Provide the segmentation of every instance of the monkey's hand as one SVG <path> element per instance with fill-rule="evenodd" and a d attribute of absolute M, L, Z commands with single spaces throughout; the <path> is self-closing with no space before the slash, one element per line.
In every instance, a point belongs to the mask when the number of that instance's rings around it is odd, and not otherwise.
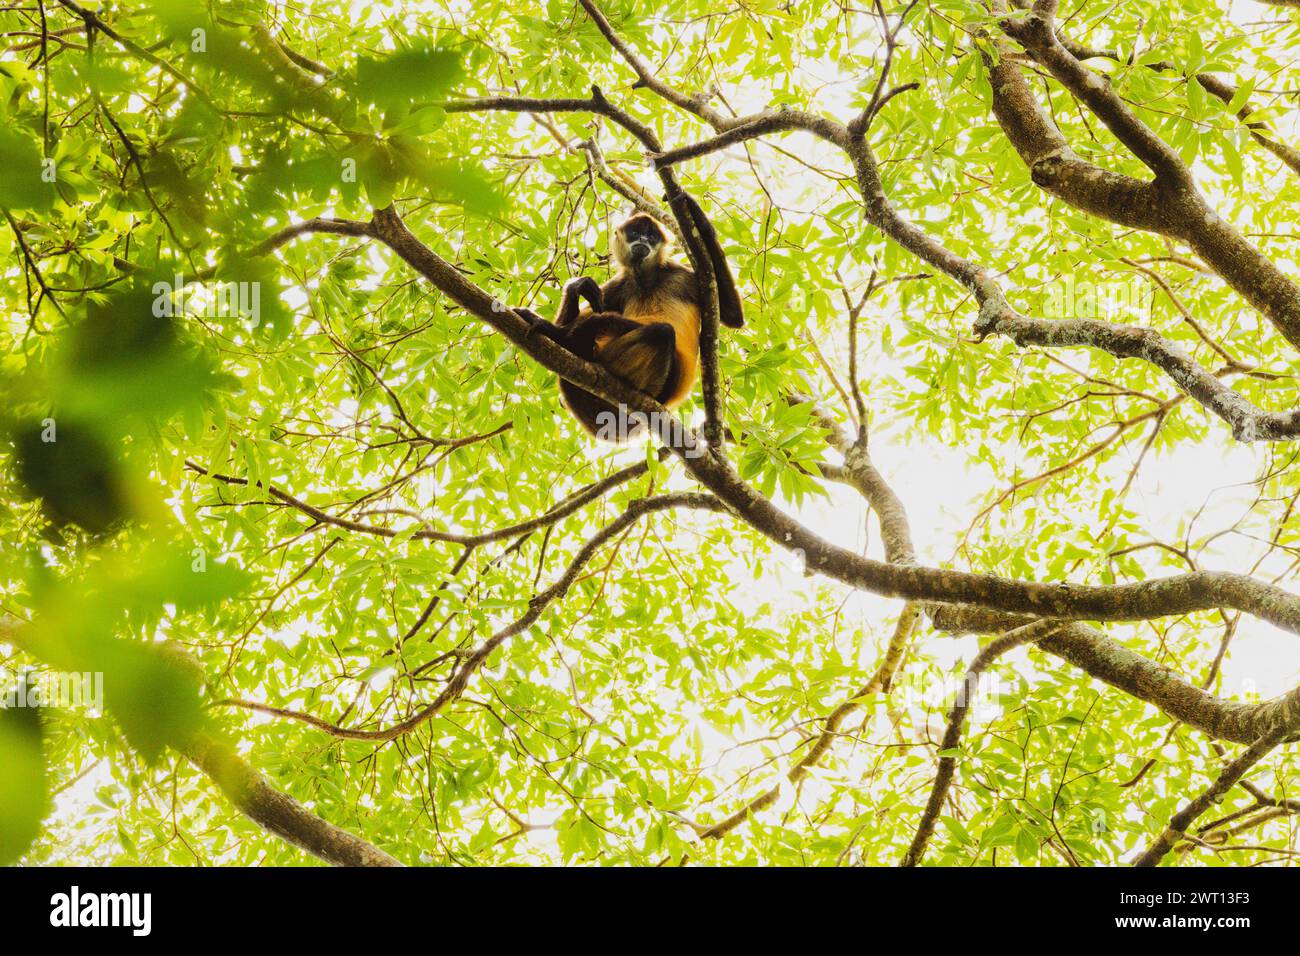
<path fill-rule="evenodd" d="M 579 294 L 587 301 L 592 311 L 596 313 L 605 311 L 604 307 L 602 290 L 599 284 L 589 276 L 583 276 L 577 280 Z"/>
<path fill-rule="evenodd" d="M 592 313 L 599 313 L 605 311 L 601 287 L 590 276 L 583 276 L 569 281 L 565 287 L 561 309 L 557 321 L 558 326 L 564 327 L 572 324 L 578 319 L 579 299 L 585 299 Z"/>

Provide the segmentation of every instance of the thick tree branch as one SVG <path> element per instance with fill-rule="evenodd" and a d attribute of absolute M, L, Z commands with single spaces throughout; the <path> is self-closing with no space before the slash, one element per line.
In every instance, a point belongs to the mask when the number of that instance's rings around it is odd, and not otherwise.
<path fill-rule="evenodd" d="M 1258 408 L 1201 366 L 1177 345 L 1150 329 L 1086 319 L 1044 319 L 1021 316 L 1008 308 L 981 317 L 974 329 L 980 337 L 993 334 L 1005 335 L 1021 346 L 1039 346 L 1051 348 L 1081 346 L 1099 349 L 1119 358 L 1137 358 L 1155 365 L 1167 373 L 1179 388 L 1229 425 L 1236 439 L 1243 442 L 1288 440 L 1300 436 L 1300 411 L 1270 412 Z"/>
<path fill-rule="evenodd" d="M 1002 30 L 1018 42 L 1068 90 L 1088 107 L 1129 150 L 1161 180 L 1183 187 L 1191 187 L 1191 174 L 1177 152 L 1145 125 L 1110 87 L 1106 78 L 1080 63 L 1058 40 L 1055 25 L 1056 0 L 1038 0 L 1026 17 L 1008 17 L 1001 21 Z"/>
<path fill-rule="evenodd" d="M 1248 744 L 1300 714 L 1300 686 L 1271 700 L 1250 704 L 1218 698 L 1187 681 L 1171 669 L 1148 659 L 1083 623 L 1073 623 L 1038 643 L 1037 647 L 1073 664 L 1089 675 L 1154 706 L 1172 718 L 1218 739 Z M 948 606 L 936 609 L 933 614 L 934 627 L 955 634 L 968 633 L 983 634 L 996 633 L 1031 622 L 1030 618 L 977 608 Z"/>
<path fill-rule="evenodd" d="M 1256 142 L 1277 157 L 1295 173 L 1300 176 L 1300 150 L 1272 138 L 1267 123 L 1250 119 L 1254 112 L 1248 104 L 1242 104 L 1235 114 Z M 1197 73 L 1193 75 L 1183 74 L 1187 81 L 1195 80 L 1205 90 L 1226 105 L 1231 105 L 1238 92 L 1238 88 L 1218 75 L 1207 73 Z M 1116 50 L 1094 50 L 1070 39 L 1057 31 L 1057 38 L 1064 48 L 1079 61 L 1102 58 L 1129 64 L 1134 63 L 1134 55 L 1124 57 Z M 1158 72 L 1177 71 L 1177 67 L 1170 62 L 1160 61 L 1145 64 L 1148 69 Z"/>
<path fill-rule="evenodd" d="M 1054 25 L 1055 0 L 1040 0 L 1026 17 L 1004 18 L 1002 28 L 1067 89 L 1090 109 L 1132 153 L 1153 171 L 1156 178 L 1148 184 L 1079 163 L 1041 108 L 1005 44 L 999 41 L 999 57 L 982 50 L 990 75 L 995 115 L 1037 184 L 1075 207 L 1118 223 L 1183 240 L 1241 296 L 1264 315 L 1292 345 L 1300 349 L 1300 288 L 1210 206 L 1195 186 L 1190 173 L 1177 154 L 1130 110 L 1104 77 L 1083 65 L 1059 42 Z"/>
<path fill-rule="evenodd" d="M 200 735 L 184 749 L 186 757 L 217 784 L 230 801 L 242 812 L 269 832 L 335 866 L 401 866 L 399 862 L 383 851 L 314 815 L 291 797 L 276 789 L 229 746 L 210 736 Z"/>
<path fill-rule="evenodd" d="M 1080 158 L 1056 128 L 1030 88 L 1020 68 L 1010 56 L 1007 44 L 1000 44 L 1000 55 L 996 57 L 982 50 L 993 93 L 993 112 L 1001 128 L 1028 168 L 1033 182 L 1046 191 L 1074 207 L 1122 225 L 1173 236 L 1167 209 L 1157 187 L 1151 183 L 1104 169 Z"/>
<path fill-rule="evenodd" d="M 1144 657 L 1086 625 L 1074 623 L 1039 643 L 1039 648 L 1073 664 L 1093 677 L 1158 708 L 1169 717 L 1205 733 L 1212 738 L 1239 743 L 1249 743 L 1278 728 L 1293 725 L 1300 714 L 1300 686 L 1278 697 L 1259 703 L 1245 703 L 1216 697 L 1185 680 L 1169 668 Z"/>

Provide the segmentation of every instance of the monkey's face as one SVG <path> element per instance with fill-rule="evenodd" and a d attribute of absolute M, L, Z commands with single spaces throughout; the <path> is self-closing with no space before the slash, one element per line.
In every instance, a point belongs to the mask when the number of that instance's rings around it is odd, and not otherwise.
<path fill-rule="evenodd" d="M 615 229 L 613 240 L 614 257 L 621 266 L 636 270 L 641 270 L 661 265 L 667 256 L 668 241 L 662 226 L 652 217 L 642 214 L 635 214 Z"/>

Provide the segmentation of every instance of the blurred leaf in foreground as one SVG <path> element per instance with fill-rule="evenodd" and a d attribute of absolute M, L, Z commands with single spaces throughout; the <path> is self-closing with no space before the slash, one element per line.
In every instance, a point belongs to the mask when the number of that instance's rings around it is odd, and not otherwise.
<path fill-rule="evenodd" d="M 23 706 L 0 706 L 0 866 L 12 865 L 18 861 L 37 836 L 49 803 L 43 742 L 43 733 L 39 708 Z M 25 696 L 25 682 L 20 682 L 17 692 L 19 704 Z M 9 688 L 0 688 L 0 704 L 4 704 Z"/>

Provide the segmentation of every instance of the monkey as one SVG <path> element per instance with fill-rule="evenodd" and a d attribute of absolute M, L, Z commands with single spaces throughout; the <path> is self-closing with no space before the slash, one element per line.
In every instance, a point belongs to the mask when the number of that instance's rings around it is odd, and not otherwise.
<path fill-rule="evenodd" d="M 567 284 L 555 324 L 526 309 L 516 310 L 531 323 L 528 335 L 544 334 L 582 359 L 601 365 L 617 377 L 671 409 L 687 400 L 698 374 L 702 289 L 693 270 L 670 258 L 670 237 L 662 224 L 651 216 L 637 211 L 613 230 L 612 251 L 618 270 L 603 286 L 584 276 Z M 744 325 L 743 305 L 715 231 L 696 200 L 683 192 L 682 197 L 710 261 L 719 295 L 719 321 L 736 329 Z M 611 439 L 610 429 L 603 424 L 622 421 L 614 405 L 561 378 L 559 385 L 564 405 L 588 433 L 597 438 Z M 627 423 L 623 437 L 633 437 L 640 429 L 637 423 Z M 581 299 L 591 308 L 580 313 Z"/>

